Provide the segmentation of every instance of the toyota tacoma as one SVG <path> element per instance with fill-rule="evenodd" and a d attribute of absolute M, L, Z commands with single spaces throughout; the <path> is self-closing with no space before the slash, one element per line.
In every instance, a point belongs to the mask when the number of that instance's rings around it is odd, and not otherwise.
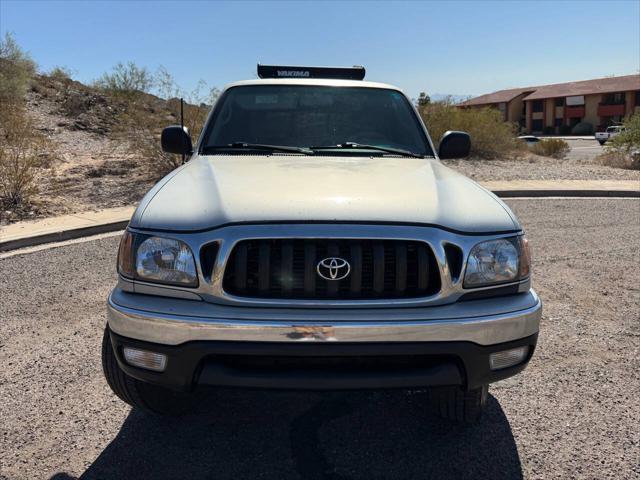
<path fill-rule="evenodd" d="M 188 411 L 199 387 L 333 390 L 398 388 L 423 391 L 425 400 L 443 417 L 460 422 L 476 422 L 487 402 L 488 385 L 521 372 L 530 360 L 536 346 L 542 303 L 531 288 L 530 251 L 520 223 L 505 204 L 485 188 L 444 166 L 439 160 L 468 156 L 471 140 L 465 132 L 445 132 L 436 149 L 412 102 L 394 86 L 364 81 L 364 68 L 287 67 L 258 65 L 258 79 L 234 83 L 226 87 L 212 109 L 195 147 L 186 129 L 179 126 L 166 127 L 160 141 L 165 152 L 185 155 L 188 161 L 161 180 L 144 196 L 122 237 L 118 253 L 118 282 L 108 298 L 108 320 L 102 346 L 103 373 L 115 394 L 134 407 L 165 415 Z"/>

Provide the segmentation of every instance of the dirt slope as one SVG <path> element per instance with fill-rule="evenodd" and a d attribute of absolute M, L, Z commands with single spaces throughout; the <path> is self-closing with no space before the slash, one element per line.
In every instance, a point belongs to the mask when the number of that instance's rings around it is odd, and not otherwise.
<path fill-rule="evenodd" d="M 155 169 L 149 161 L 131 152 L 119 116 L 125 111 L 125 103 L 81 83 L 68 79 L 37 75 L 27 96 L 27 114 L 33 119 L 37 131 L 44 136 L 54 149 L 50 168 L 39 172 L 39 192 L 35 204 L 24 211 L 2 211 L 0 223 L 9 223 L 14 221 L 132 204 L 138 201 L 144 194 L 164 173 Z M 168 108 L 168 102 L 152 95 L 144 95 L 143 107 L 146 115 L 159 117 L 162 123 L 168 125 L 178 121 Z"/>

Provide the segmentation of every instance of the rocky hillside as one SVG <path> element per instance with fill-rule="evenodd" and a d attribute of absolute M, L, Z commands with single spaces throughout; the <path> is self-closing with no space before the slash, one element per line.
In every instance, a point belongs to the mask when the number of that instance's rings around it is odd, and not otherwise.
<path fill-rule="evenodd" d="M 48 145 L 52 147 L 51 159 L 37 174 L 37 194 L 31 204 L 3 211 L 0 219 L 1 223 L 81 211 L 134 204 L 160 178 L 171 168 L 148 158 L 151 153 L 139 148 L 133 135 L 145 134 L 146 130 L 133 132 L 130 123 L 133 117 L 145 121 L 149 139 L 143 139 L 155 148 L 162 125 L 177 124 L 176 99 L 167 101 L 152 95 L 137 92 L 135 104 L 128 98 L 113 95 L 63 76 L 35 75 L 26 97 L 26 113 L 33 121 L 36 132 L 45 138 Z"/>

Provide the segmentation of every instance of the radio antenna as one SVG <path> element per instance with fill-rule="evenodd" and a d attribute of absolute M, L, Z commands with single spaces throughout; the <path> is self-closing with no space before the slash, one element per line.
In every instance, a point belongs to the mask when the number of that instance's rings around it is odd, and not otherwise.
<path fill-rule="evenodd" d="M 184 101 L 182 97 L 180 99 L 180 115 L 181 127 L 184 132 Z M 185 162 L 185 154 L 183 151 L 182 156 L 182 164 L 186 163 Z"/>

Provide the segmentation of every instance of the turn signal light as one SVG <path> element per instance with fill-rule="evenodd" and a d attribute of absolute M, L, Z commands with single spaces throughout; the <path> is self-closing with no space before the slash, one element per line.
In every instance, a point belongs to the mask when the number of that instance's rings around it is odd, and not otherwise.
<path fill-rule="evenodd" d="M 518 348 L 492 353 L 490 356 L 490 366 L 491 370 L 497 370 L 514 366 L 524 361 L 528 353 L 529 347 L 527 346 L 523 346 Z"/>
<path fill-rule="evenodd" d="M 163 354 L 128 347 L 124 347 L 123 351 L 125 360 L 129 365 L 146 369 L 158 372 L 161 372 L 165 370 L 167 362 L 167 356 Z"/>

